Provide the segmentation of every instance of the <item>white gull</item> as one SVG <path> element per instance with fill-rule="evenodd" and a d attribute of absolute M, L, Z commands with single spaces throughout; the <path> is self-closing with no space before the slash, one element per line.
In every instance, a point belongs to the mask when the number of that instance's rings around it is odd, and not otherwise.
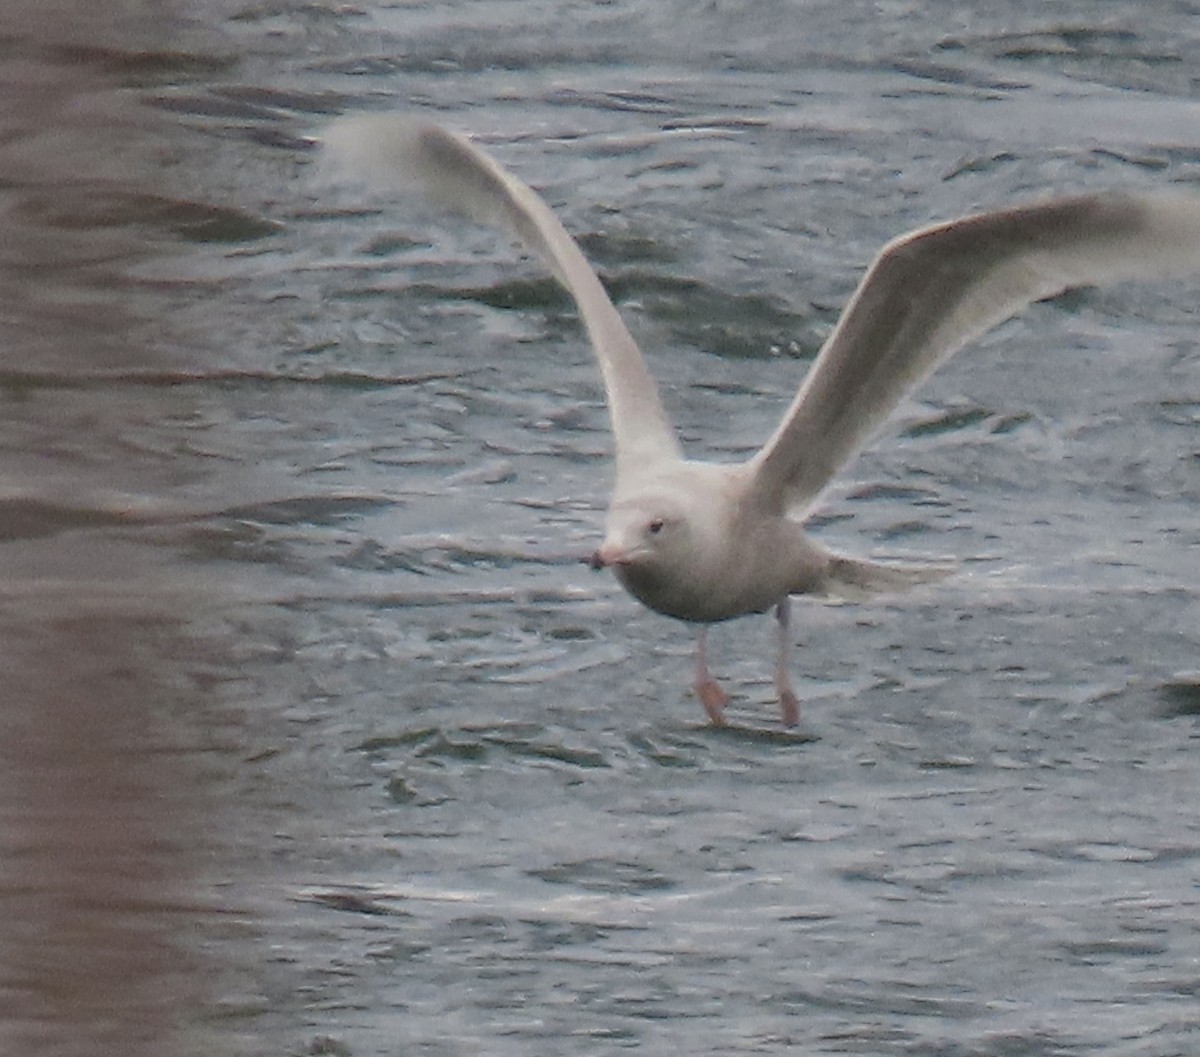
<path fill-rule="evenodd" d="M 790 595 L 846 594 L 900 587 L 942 575 L 942 570 L 889 565 L 836 555 L 807 536 L 804 516 L 830 480 L 867 442 L 903 397 L 960 348 L 1028 305 L 1072 288 L 1200 271 L 1200 197 L 1105 193 L 1056 198 L 924 227 L 892 240 L 876 256 L 775 432 L 751 459 L 732 465 L 686 459 L 640 352 L 581 249 L 537 193 L 460 135 L 404 117 L 375 115 L 339 119 L 324 135 L 327 156 L 340 173 L 390 191 L 422 190 L 437 205 L 508 231 L 534 252 L 574 299 L 603 376 L 615 445 L 616 473 L 604 540 L 589 560 L 595 569 L 610 568 L 628 592 L 656 612 L 699 625 L 693 688 L 713 725 L 722 725 L 728 697 L 709 671 L 705 655 L 707 628 L 713 623 L 774 608 L 779 633 L 774 682 L 786 727 L 797 724 L 800 707 L 788 673 Z"/>

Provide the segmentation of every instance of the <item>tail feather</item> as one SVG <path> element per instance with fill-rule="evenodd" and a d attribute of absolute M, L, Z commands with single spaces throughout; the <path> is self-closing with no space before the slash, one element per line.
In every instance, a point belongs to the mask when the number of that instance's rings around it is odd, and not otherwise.
<path fill-rule="evenodd" d="M 826 568 L 821 593 L 849 600 L 856 600 L 880 593 L 902 591 L 921 584 L 936 582 L 950 576 L 957 567 L 949 564 L 925 565 L 890 564 L 833 555 Z"/>

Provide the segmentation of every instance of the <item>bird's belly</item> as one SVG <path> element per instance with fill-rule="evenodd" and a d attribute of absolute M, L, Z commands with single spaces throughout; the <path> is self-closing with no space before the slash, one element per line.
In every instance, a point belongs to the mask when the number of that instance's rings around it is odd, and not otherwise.
<path fill-rule="evenodd" d="M 648 608 L 667 616 L 688 622 L 713 623 L 767 610 L 786 597 L 787 592 L 776 583 L 759 587 L 743 581 L 735 592 L 705 582 L 703 578 L 692 578 L 685 582 L 676 579 L 660 578 L 642 571 L 626 568 L 618 570 L 618 578 L 626 590 Z"/>

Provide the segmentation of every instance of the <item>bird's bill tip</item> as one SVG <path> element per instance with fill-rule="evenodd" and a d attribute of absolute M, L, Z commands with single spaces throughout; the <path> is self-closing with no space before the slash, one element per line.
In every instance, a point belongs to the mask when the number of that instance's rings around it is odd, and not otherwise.
<path fill-rule="evenodd" d="M 584 560 L 593 570 L 601 570 L 609 567 L 626 565 L 630 563 L 630 558 L 624 550 L 611 544 L 605 543 Z"/>

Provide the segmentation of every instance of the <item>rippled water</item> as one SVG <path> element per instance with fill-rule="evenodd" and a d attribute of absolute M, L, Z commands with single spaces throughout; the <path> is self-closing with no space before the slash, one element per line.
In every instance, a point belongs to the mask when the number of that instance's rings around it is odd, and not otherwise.
<path fill-rule="evenodd" d="M 1200 8 L 1184 3 L 469 2 L 424 4 L 247 3 L 9 3 L 0 16 L 0 194 L 6 230 L 0 245 L 0 569 L 0 1040 L 8 1053 L 441 1055 L 554 1053 L 1193 1054 L 1200 1043 L 1200 753 L 1199 372 L 1195 282 L 1084 293 L 1033 309 L 945 368 L 829 494 L 816 523 L 821 539 L 850 554 L 957 559 L 961 572 L 938 586 L 862 604 L 801 606 L 795 669 L 806 705 L 802 735 L 778 733 L 769 689 L 770 622 L 744 619 L 713 634 L 718 671 L 736 692 L 733 729 L 708 730 L 687 691 L 691 636 L 578 564 L 598 539 L 608 480 L 609 433 L 595 372 L 567 298 L 494 236 L 313 181 L 311 138 L 335 112 L 403 107 L 473 132 L 544 192 L 597 264 L 642 344 L 692 452 L 739 458 L 766 438 L 872 252 L 904 228 L 1026 196 L 1097 187 L 1177 188 L 1200 181 Z"/>

